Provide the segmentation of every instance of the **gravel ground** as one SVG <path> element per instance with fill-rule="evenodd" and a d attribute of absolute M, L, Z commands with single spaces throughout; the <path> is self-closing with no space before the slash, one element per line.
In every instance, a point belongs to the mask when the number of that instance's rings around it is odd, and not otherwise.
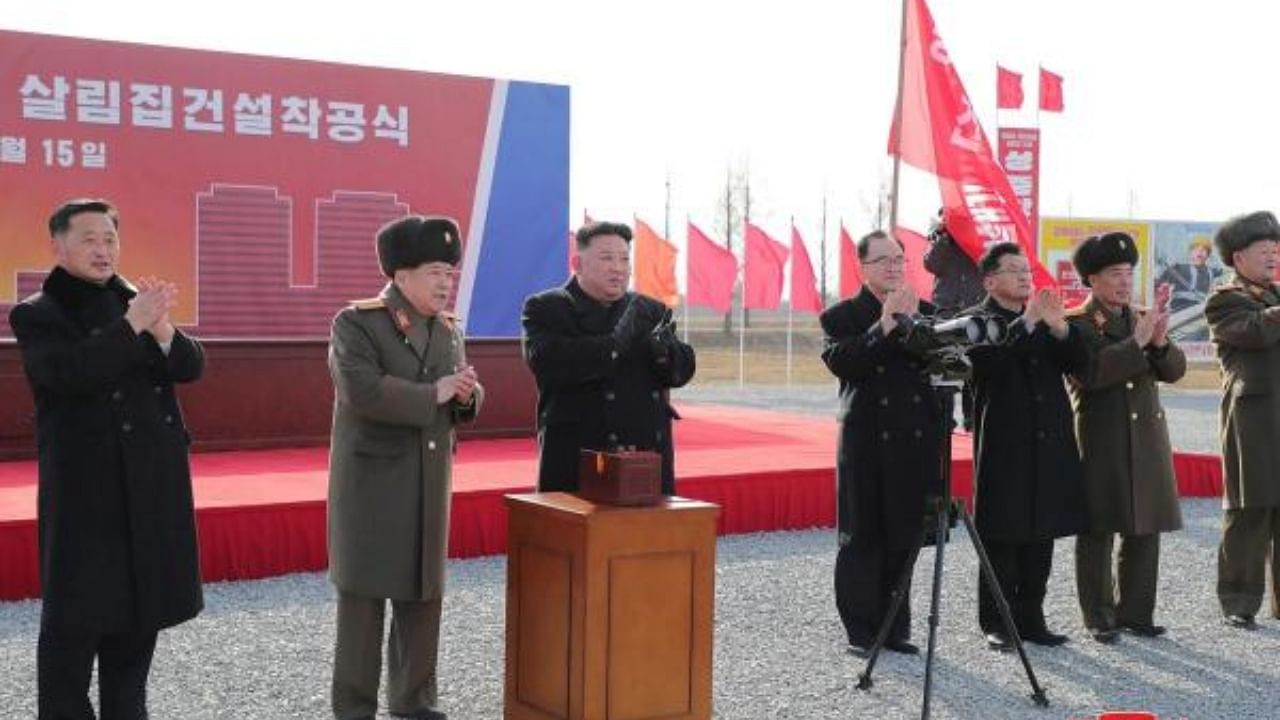
<path fill-rule="evenodd" d="M 946 555 L 938 652 L 934 667 L 933 718 L 1086 718 L 1108 709 L 1147 709 L 1166 718 L 1275 718 L 1280 697 L 1280 623 L 1267 617 L 1253 633 L 1220 626 L 1213 581 L 1221 513 L 1215 499 L 1183 501 L 1186 529 L 1165 536 L 1157 621 L 1171 627 L 1167 637 L 1150 641 L 1127 636 L 1114 646 L 1097 645 L 1083 633 L 1074 599 L 1071 540 L 1058 542 L 1047 608 L 1050 625 L 1073 636 L 1062 649 L 1028 648 L 1033 666 L 1053 705 L 1040 711 L 1028 700 L 1029 686 L 1016 657 L 988 651 L 976 626 L 976 558 L 963 532 L 955 535 Z M 924 673 L 924 659 L 885 653 L 875 671 L 875 687 L 864 694 L 853 687 L 864 663 L 846 654 L 832 596 L 833 530 L 723 537 L 718 548 L 714 701 L 717 719 L 918 717 Z M 334 594 L 322 574 L 305 574 L 252 582 L 210 584 L 206 590 L 207 609 L 198 619 L 162 634 L 150 685 L 152 716 L 159 719 L 257 718 L 275 720 L 328 717 L 328 686 L 333 636 Z M 442 706 L 454 718 L 484 720 L 502 717 L 505 559 L 497 558 L 450 562 L 440 666 Z M 0 719 L 33 718 L 38 602 L 0 603 Z M 678 392 L 680 402 L 716 402 L 826 414 L 835 412 L 835 386 L 753 388 L 747 394 L 732 386 L 694 387 Z M 1163 395 L 1176 448 L 1216 452 L 1216 393 L 1166 389 Z M 926 549 L 916 567 L 913 608 L 915 638 L 923 647 L 934 554 Z"/>
<path fill-rule="evenodd" d="M 1074 601 L 1070 539 L 1058 543 L 1047 609 L 1051 626 L 1070 633 L 1073 641 L 1058 649 L 1028 646 L 1032 664 L 1052 703 L 1048 710 L 1036 709 L 1028 698 L 1029 686 L 1015 655 L 988 651 L 975 624 L 976 558 L 963 532 L 955 535 L 946 555 L 938 649 L 934 673 L 933 718 L 1085 718 L 1107 709 L 1148 709 L 1166 718 L 1274 718 L 1279 691 L 1280 623 L 1267 617 L 1253 633 L 1220 626 L 1212 585 L 1220 511 L 1215 500 L 1184 501 L 1187 528 L 1165 536 L 1157 620 L 1171 627 L 1166 638 L 1150 640 L 1125 636 L 1114 646 L 1097 645 L 1083 633 Z M 918 717 L 923 679 L 924 658 L 885 654 L 875 673 L 876 686 L 864 694 L 853 687 L 864 663 L 846 654 L 830 588 L 835 538 L 830 530 L 724 537 L 718 548 L 714 702 L 717 719 Z M 323 575 L 306 574 L 253 582 L 210 584 L 206 590 L 208 609 L 196 620 L 162 634 L 151 682 L 151 706 L 155 718 L 326 718 L 334 610 L 332 592 Z M 441 702 L 452 718 L 501 718 L 505 560 L 498 557 L 450 563 L 441 658 Z M 34 718 L 34 659 L 39 603 L 0 603 L 0 718 Z M 917 564 L 913 600 L 915 640 L 924 642 L 933 552 L 926 551 Z"/>

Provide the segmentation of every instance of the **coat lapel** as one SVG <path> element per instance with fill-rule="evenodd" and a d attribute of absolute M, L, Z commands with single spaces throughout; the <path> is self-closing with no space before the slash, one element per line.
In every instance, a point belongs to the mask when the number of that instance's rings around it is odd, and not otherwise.
<path fill-rule="evenodd" d="M 389 283 L 381 293 L 396 329 L 403 339 L 406 346 L 419 360 L 425 362 L 425 355 L 428 350 L 431 338 L 432 326 L 436 324 L 421 316 L 394 285 Z"/>

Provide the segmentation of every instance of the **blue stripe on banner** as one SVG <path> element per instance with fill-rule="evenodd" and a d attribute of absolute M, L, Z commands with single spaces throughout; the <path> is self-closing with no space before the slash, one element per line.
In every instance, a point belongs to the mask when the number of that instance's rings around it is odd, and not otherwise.
<path fill-rule="evenodd" d="M 569 87 L 511 81 L 508 89 L 500 142 L 492 182 L 483 243 L 466 323 L 467 334 L 472 337 L 518 337 L 520 333 L 520 312 L 526 296 L 563 283 L 566 279 L 569 178 L 569 140 L 570 94 Z"/>

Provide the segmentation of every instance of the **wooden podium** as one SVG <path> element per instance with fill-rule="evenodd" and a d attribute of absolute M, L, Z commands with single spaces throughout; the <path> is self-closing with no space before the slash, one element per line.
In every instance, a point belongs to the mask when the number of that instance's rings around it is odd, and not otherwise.
<path fill-rule="evenodd" d="M 506 495 L 508 514 L 508 561 L 505 702 L 506 720 L 710 720 L 711 710 L 714 576 L 717 505 L 679 498 L 667 498 L 659 505 L 644 507 L 602 506 L 566 493 Z"/>

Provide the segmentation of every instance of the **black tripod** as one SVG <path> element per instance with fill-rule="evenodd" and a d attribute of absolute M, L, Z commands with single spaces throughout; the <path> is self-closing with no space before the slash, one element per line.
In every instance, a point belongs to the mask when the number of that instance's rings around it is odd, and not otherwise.
<path fill-rule="evenodd" d="M 996 601 L 1006 632 L 1017 651 L 1032 689 L 1031 698 L 1041 708 L 1050 704 L 1035 675 L 988 556 L 964 503 L 951 498 L 950 486 L 952 415 L 955 395 L 961 383 L 935 378 L 931 383 L 942 399 L 941 458 L 942 495 L 926 497 L 926 514 L 932 518 L 936 550 L 932 581 L 928 636 L 921 718 L 929 719 L 934 654 L 940 615 L 941 586 L 946 540 L 950 517 L 960 518 L 979 558 L 982 576 Z M 930 530 L 929 524 L 925 524 L 911 551 L 892 597 L 892 603 L 870 651 L 866 667 L 858 678 L 858 690 L 869 690 L 873 684 L 871 676 L 880 652 L 906 597 L 915 562 Z"/>

